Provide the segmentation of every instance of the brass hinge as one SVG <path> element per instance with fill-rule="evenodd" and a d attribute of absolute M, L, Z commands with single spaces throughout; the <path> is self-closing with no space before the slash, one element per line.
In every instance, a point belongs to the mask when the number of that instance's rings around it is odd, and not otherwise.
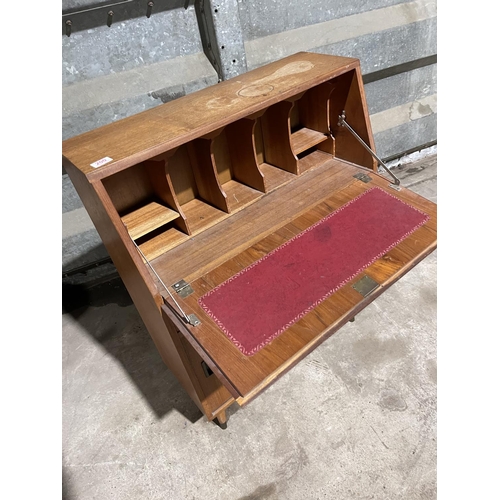
<path fill-rule="evenodd" d="M 172 287 L 177 292 L 180 297 L 184 298 L 188 296 L 193 293 L 193 289 L 192 288 L 186 281 L 182 279 L 174 284 Z"/>
<path fill-rule="evenodd" d="M 170 298 L 174 303 L 177 309 L 173 308 L 164 298 L 166 304 L 175 314 L 181 318 L 184 322 L 193 326 L 197 326 L 201 323 L 195 314 L 187 314 L 181 307 L 154 268 L 142 251 L 133 238 L 131 240 L 138 251 L 148 266 L 154 274 L 160 283 L 168 294 Z"/>
<path fill-rule="evenodd" d="M 365 183 L 369 183 L 372 179 L 368 174 L 360 172 L 360 173 L 355 174 L 353 177 Z"/>

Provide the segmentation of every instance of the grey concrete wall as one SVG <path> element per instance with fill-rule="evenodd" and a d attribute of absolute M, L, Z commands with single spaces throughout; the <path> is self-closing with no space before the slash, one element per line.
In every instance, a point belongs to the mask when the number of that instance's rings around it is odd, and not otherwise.
<path fill-rule="evenodd" d="M 127 5 L 125 14 L 114 6 L 116 13 L 110 28 L 106 24 L 103 8 L 76 15 L 71 36 L 62 35 L 62 82 L 63 140 L 216 83 L 219 79 L 252 69 L 301 50 L 360 58 L 377 152 L 383 158 L 393 158 L 437 142 L 437 79 L 436 0 L 399 1 L 395 0 L 318 0 L 309 4 L 296 0 L 197 0 L 196 9 L 193 0 L 184 8 L 186 0 L 156 0 L 153 14 L 147 19 L 143 4 L 134 0 Z M 106 258 L 107 254 L 68 177 L 63 171 L 62 186 L 63 215 L 62 253 L 63 269 L 67 271 Z M 95 0 L 63 0 L 65 13 L 104 4 Z M 205 22 L 211 23 L 208 35 L 200 26 L 199 9 L 205 9 Z M 68 13 L 62 21 L 72 18 Z"/>
<path fill-rule="evenodd" d="M 69 36 L 62 36 L 62 90 L 63 140 L 119 119 L 145 110 L 217 82 L 217 74 L 203 53 L 194 7 L 190 5 L 187 10 L 180 6 L 184 2 L 177 2 L 178 8 L 153 13 L 149 19 L 144 15 L 115 22 L 109 27 L 105 24 L 81 31 L 76 31 Z"/>

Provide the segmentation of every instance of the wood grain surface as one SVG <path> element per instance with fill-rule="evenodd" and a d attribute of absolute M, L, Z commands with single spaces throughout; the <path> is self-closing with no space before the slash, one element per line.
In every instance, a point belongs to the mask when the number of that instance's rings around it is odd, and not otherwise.
<path fill-rule="evenodd" d="M 338 115 L 345 109 L 347 121 L 371 148 L 374 144 L 358 59 L 302 52 L 207 88 L 62 142 L 63 163 L 161 355 L 195 403 L 209 419 L 226 420 L 225 409 L 235 401 L 246 404 L 298 362 L 436 248 L 436 205 L 404 188 L 397 192 L 389 187 L 391 181 L 378 173 L 375 160 L 345 129 L 338 126 Z M 245 357 L 198 305 L 198 298 L 371 187 L 378 186 L 392 195 L 427 213 L 431 219 L 254 355 Z M 168 288 L 183 278 L 194 290 L 186 298 L 176 297 L 184 312 L 198 316 L 200 326 L 188 326 L 174 303 L 138 252 L 133 237 Z M 365 298 L 351 285 L 366 274 L 381 286 Z M 372 181 L 366 184 L 353 176 L 360 172 L 371 174 Z M 213 374 L 204 373 L 202 362 L 212 370 Z"/>
<path fill-rule="evenodd" d="M 298 155 L 303 152 L 326 140 L 327 136 L 323 133 L 304 127 L 291 134 L 291 141 L 292 149 L 295 155 Z"/>
<path fill-rule="evenodd" d="M 185 328 L 182 333 L 222 372 L 226 383 L 233 393 L 237 393 L 242 404 L 252 398 L 340 327 L 413 266 L 436 248 L 436 205 L 404 188 L 398 192 L 389 187 L 389 180 L 377 174 L 369 174 L 374 179 L 368 184 L 352 177 L 362 169 L 338 160 L 332 160 L 309 173 L 309 178 L 301 183 L 302 191 L 296 192 L 292 183 L 267 196 L 241 213 L 230 240 L 226 245 L 220 241 L 220 235 L 228 233 L 226 220 L 200 236 L 192 245 L 204 250 L 183 253 L 181 248 L 169 252 L 169 259 L 161 257 L 155 260 L 155 267 L 167 284 L 183 278 L 190 282 L 195 293 L 182 300 L 183 307 L 201 320 L 201 326 Z M 316 222 L 374 185 L 378 186 L 394 196 L 427 213 L 431 219 L 400 243 L 265 347 L 251 357 L 244 356 L 204 312 L 197 302 L 198 298 Z M 351 287 L 363 275 L 371 276 L 381 287 L 366 298 Z M 323 190 L 316 188 L 312 197 L 308 199 L 304 194 L 311 185 L 322 186 Z M 254 223 L 258 228 L 253 235 L 250 229 Z M 285 207 L 283 199 L 288 201 Z M 183 247 L 189 246 L 189 241 Z"/>
<path fill-rule="evenodd" d="M 122 217 L 123 222 L 127 228 L 131 236 L 134 240 L 174 220 L 180 216 L 179 213 L 172 210 L 167 207 L 156 202 L 153 201 Z"/>
<path fill-rule="evenodd" d="M 301 52 L 247 73 L 127 118 L 64 141 L 62 152 L 64 157 L 83 172 L 93 178 L 101 178 L 119 170 L 151 158 L 258 111 L 286 98 L 300 93 L 335 76 L 359 66 L 359 60 L 352 58 Z M 111 162 L 94 169 L 90 164 L 106 157 L 112 158 Z"/>

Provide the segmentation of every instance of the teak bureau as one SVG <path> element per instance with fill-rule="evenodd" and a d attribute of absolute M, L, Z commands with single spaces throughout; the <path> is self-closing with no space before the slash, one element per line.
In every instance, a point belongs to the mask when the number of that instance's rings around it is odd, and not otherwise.
<path fill-rule="evenodd" d="M 235 402 L 245 405 L 348 321 L 436 248 L 436 205 L 401 186 L 391 172 L 379 173 L 358 59 L 308 53 L 298 53 L 248 73 L 65 141 L 62 149 L 64 165 L 165 363 L 208 419 L 226 426 L 226 409 Z"/>

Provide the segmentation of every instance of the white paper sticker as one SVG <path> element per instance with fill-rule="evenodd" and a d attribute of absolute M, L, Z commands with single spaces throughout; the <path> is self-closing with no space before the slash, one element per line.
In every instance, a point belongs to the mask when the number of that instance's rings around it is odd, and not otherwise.
<path fill-rule="evenodd" d="M 113 159 L 109 157 L 105 157 L 101 159 L 94 162 L 89 165 L 92 166 L 90 167 L 97 168 L 112 161 L 113 161 Z"/>

